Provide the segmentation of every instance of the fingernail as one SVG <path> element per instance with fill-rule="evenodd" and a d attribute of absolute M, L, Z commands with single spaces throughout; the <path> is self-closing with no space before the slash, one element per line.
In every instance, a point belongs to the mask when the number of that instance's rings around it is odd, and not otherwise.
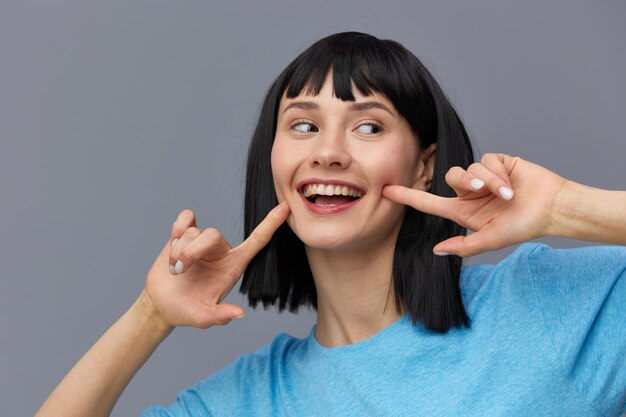
<path fill-rule="evenodd" d="M 175 266 L 169 265 L 169 270 L 172 275 L 176 275 L 177 274 L 174 267 Z"/>
<path fill-rule="evenodd" d="M 504 186 L 503 186 L 498 189 L 500 194 L 505 200 L 509 200 L 512 199 L 513 195 L 513 191 L 510 189 Z"/>
<path fill-rule="evenodd" d="M 475 178 L 470 181 L 470 184 L 473 189 L 478 190 L 482 188 L 485 184 L 484 181 Z"/>
<path fill-rule="evenodd" d="M 449 253 L 441 251 L 438 251 L 433 253 L 436 255 L 439 256 L 445 256 L 449 255 Z"/>
<path fill-rule="evenodd" d="M 180 260 L 179 260 L 176 262 L 175 269 L 176 274 L 178 274 L 182 272 L 184 267 L 183 262 Z"/>
<path fill-rule="evenodd" d="M 233 317 L 233 319 L 237 319 L 242 318 L 246 316 L 246 314 L 244 314 L 239 316 Z"/>
<path fill-rule="evenodd" d="M 178 240 L 178 238 L 175 238 L 171 243 L 171 247 L 175 246 L 174 245 Z"/>

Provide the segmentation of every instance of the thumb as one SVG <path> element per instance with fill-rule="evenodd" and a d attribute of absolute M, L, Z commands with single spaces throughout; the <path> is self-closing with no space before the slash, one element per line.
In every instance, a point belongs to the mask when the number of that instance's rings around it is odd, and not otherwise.
<path fill-rule="evenodd" d="M 216 305 L 208 305 L 204 308 L 202 321 L 209 325 L 223 325 L 228 324 L 231 320 L 245 316 L 246 311 L 242 308 L 234 304 L 225 303 L 221 303 Z"/>
<path fill-rule="evenodd" d="M 433 249 L 433 253 L 440 255 L 455 255 L 463 257 L 469 257 L 492 250 L 498 249 L 502 246 L 497 245 L 497 243 L 493 241 L 491 235 L 487 233 L 479 231 L 465 236 L 456 236 L 443 241 L 437 244 Z"/>

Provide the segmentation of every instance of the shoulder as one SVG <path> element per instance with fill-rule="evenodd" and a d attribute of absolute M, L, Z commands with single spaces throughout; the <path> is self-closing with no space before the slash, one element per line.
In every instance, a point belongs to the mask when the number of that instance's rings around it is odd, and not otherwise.
<path fill-rule="evenodd" d="M 543 318 L 543 322 L 564 373 L 582 396 L 607 415 L 613 415 L 624 406 L 626 399 L 626 370 L 623 366 L 626 349 L 626 327 L 624 323 L 626 316 L 626 246 L 589 246 L 569 249 L 540 248 L 529 255 L 529 267 L 538 305 Z"/>
<path fill-rule="evenodd" d="M 273 386 L 278 374 L 275 370 L 279 369 L 281 359 L 290 351 L 291 347 L 301 340 L 284 333 L 278 333 L 270 343 L 261 347 L 255 351 L 241 354 L 232 362 L 206 378 L 197 382 L 192 386 L 177 393 L 176 401 L 166 408 L 156 405 L 145 410 L 141 416 L 167 415 L 174 416 L 207 415 L 240 415 L 239 411 L 253 409 L 260 404 L 266 404 L 272 393 Z M 252 415 L 246 412 L 242 415 Z"/>
<path fill-rule="evenodd" d="M 474 290 L 484 284 L 486 280 L 493 279 L 499 276 L 506 276 L 524 274 L 531 274 L 535 279 L 545 276 L 563 275 L 564 272 L 573 272 L 577 271 L 592 272 L 597 274 L 608 273 L 621 273 L 626 267 L 626 246 L 590 246 L 562 249 L 556 249 L 546 244 L 529 242 L 520 245 L 510 254 L 495 264 L 466 265 L 462 268 L 460 282 L 461 286 L 467 291 Z"/>
<path fill-rule="evenodd" d="M 544 243 L 529 242 L 519 245 L 511 254 L 494 264 L 484 264 L 464 266 L 461 271 L 460 285 L 465 302 L 469 304 L 497 294 L 519 297 L 534 296 L 536 292 L 541 296 L 549 294 L 557 296 L 565 291 L 575 294 L 580 293 L 598 292 L 599 288 L 586 288 L 590 287 L 606 287 L 614 283 L 619 276 L 623 275 L 626 268 L 626 246 L 590 246 L 562 249 L 555 249 Z"/>
<path fill-rule="evenodd" d="M 463 269 L 460 282 L 465 304 L 471 317 L 477 322 L 487 323 L 487 327 L 501 329 L 515 326 L 529 341 L 534 333 L 537 337 L 544 335 L 562 373 L 584 399 L 607 415 L 617 415 L 618 410 L 626 411 L 626 369 L 623 365 L 626 348 L 626 327 L 623 322 L 626 317 L 626 246 L 591 246 L 563 249 L 556 249 L 541 243 L 526 243 L 519 246 L 514 252 L 497 263 L 468 266 Z M 533 348 L 537 349 L 539 339 L 535 338 Z M 505 327 L 498 328 L 498 323 L 506 323 Z"/>
<path fill-rule="evenodd" d="M 496 263 L 490 264 L 464 265 L 461 271 L 460 282 L 459 284 L 465 299 L 472 299 L 479 294 L 489 292 L 497 291 L 500 286 L 509 283 L 513 276 L 527 275 L 530 273 L 529 260 L 533 253 L 551 248 L 549 246 L 541 243 L 525 243 L 520 245 L 510 254 Z"/>
<path fill-rule="evenodd" d="M 583 274 L 588 275 L 606 276 L 608 274 L 612 276 L 617 273 L 621 274 L 626 266 L 626 246 L 608 246 L 602 245 L 563 249 L 555 249 L 545 244 L 541 244 L 529 253 L 528 258 L 529 267 L 535 279 L 541 279 L 546 276 L 563 276 L 564 274 L 575 275 Z"/>

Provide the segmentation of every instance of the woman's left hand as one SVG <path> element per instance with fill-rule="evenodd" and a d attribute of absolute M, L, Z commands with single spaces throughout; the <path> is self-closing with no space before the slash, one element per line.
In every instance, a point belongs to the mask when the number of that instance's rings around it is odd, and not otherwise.
<path fill-rule="evenodd" d="M 397 185 L 390 185 L 383 188 L 383 196 L 395 202 L 408 205 L 420 211 L 449 219 L 475 232 L 466 236 L 456 236 L 439 243 L 433 248 L 433 252 L 440 255 L 451 254 L 467 257 L 549 235 L 556 199 L 565 188 L 568 181 L 556 174 L 538 165 L 522 159 L 503 154 L 488 153 L 484 155 L 480 162 L 470 165 L 467 170 L 457 166 L 453 167 L 447 172 L 445 179 L 458 196 L 453 198 L 440 197 L 430 193 Z"/>

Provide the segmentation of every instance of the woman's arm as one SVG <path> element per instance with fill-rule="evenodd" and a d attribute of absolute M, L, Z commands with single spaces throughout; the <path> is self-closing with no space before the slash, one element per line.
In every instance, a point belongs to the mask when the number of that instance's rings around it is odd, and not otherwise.
<path fill-rule="evenodd" d="M 233 249 L 216 229 L 198 229 L 193 211 L 187 209 L 182 211 L 173 225 L 172 233 L 147 275 L 145 288 L 132 306 L 95 344 L 80 360 L 55 389 L 35 416 L 92 417 L 108 416 L 117 400 L 128 383 L 157 347 L 172 331 L 176 326 L 188 326 L 205 329 L 215 325 L 227 325 L 231 320 L 245 316 L 245 312 L 240 306 L 222 302 L 239 280 L 250 261 L 270 240 L 273 234 L 289 215 L 290 211 L 286 203 L 281 203 L 272 210 L 243 243 Z"/>
<path fill-rule="evenodd" d="M 128 311 L 114 324 L 103 335 L 86 353 L 58 385 L 37 413 L 35 417 L 54 416 L 74 417 L 85 416 L 109 416 L 117 400 L 128 383 L 157 347 L 171 332 L 174 327 L 170 326 L 162 320 L 150 301 L 149 297 L 143 291 Z"/>
<path fill-rule="evenodd" d="M 388 185 L 383 190 L 383 196 L 395 202 L 409 205 L 417 210 L 449 219 L 475 232 L 466 236 L 456 236 L 439 243 L 432 249 L 436 255 L 455 255 L 466 257 L 520 243 L 544 236 L 559 236 L 604 243 L 626 244 L 626 192 L 603 190 L 586 186 L 570 181 L 543 167 L 518 157 L 501 154 L 485 154 L 480 161 L 466 168 L 452 167 L 445 176 L 445 180 L 458 196 L 453 198 L 442 197 L 427 192 L 396 185 Z"/>
<path fill-rule="evenodd" d="M 552 217 L 552 222 L 545 235 L 573 238 L 581 240 L 626 245 L 626 191 L 612 191 L 595 188 L 569 181 L 556 201 Z"/>

